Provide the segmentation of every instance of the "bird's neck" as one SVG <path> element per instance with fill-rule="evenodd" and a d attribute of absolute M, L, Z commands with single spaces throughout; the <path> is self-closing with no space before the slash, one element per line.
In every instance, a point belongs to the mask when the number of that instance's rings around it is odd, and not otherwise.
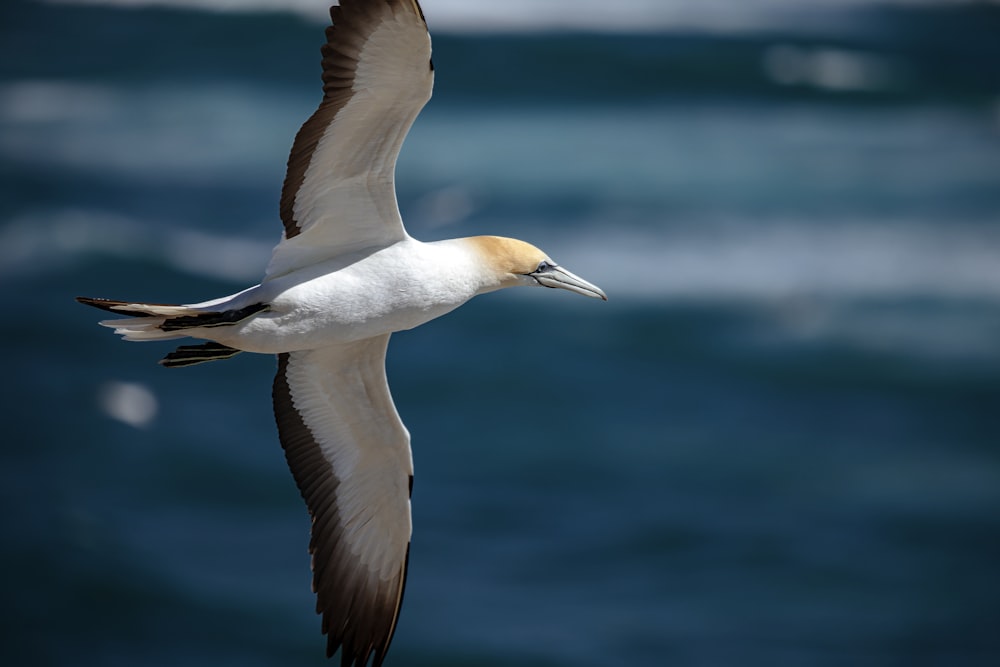
<path fill-rule="evenodd" d="M 497 237 L 478 236 L 451 239 L 433 243 L 443 254 L 442 260 L 450 265 L 441 269 L 455 275 L 475 289 L 475 294 L 483 294 L 519 284 L 517 278 L 504 269 L 504 264 L 502 250 L 496 242 Z"/>

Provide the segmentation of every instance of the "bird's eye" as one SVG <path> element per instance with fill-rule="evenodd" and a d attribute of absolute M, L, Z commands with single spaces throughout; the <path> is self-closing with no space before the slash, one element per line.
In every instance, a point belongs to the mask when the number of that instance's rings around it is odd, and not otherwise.
<path fill-rule="evenodd" d="M 544 260 L 539 263 L 539 264 L 534 273 L 541 273 L 550 270 L 554 265 L 548 261 Z"/>

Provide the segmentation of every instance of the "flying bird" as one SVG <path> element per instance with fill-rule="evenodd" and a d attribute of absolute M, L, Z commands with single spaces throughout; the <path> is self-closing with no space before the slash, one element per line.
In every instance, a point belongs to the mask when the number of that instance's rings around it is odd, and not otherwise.
<path fill-rule="evenodd" d="M 476 295 L 514 286 L 545 286 L 607 300 L 602 290 L 563 268 L 530 243 L 503 237 L 481 236 L 422 243 L 404 230 L 395 195 L 394 174 L 399 149 L 412 123 L 431 95 L 434 77 L 430 37 L 418 0 L 344 0 L 330 9 L 331 22 L 322 51 L 323 102 L 295 136 L 280 200 L 280 215 L 284 229 L 260 284 L 229 296 L 195 304 L 169 305 L 80 297 L 78 301 L 125 317 L 100 322 L 131 342 L 193 338 L 206 342 L 180 346 L 160 361 L 165 367 L 182 367 L 250 352 L 277 355 L 277 373 L 273 383 L 273 404 L 280 443 L 311 517 L 310 545 L 313 585 L 330 658 L 340 649 L 343 666 L 382 665 L 397 624 L 405 583 L 411 531 L 410 496 L 414 477 L 409 436 L 395 409 L 385 375 L 385 354 L 391 333 L 412 328 L 451 311 Z"/>

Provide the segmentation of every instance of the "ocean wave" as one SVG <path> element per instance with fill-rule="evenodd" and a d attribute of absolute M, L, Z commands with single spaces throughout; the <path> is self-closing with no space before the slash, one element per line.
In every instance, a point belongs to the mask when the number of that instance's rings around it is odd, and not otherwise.
<path fill-rule="evenodd" d="M 784 355 L 803 348 L 831 347 L 899 359 L 921 359 L 921 363 L 955 371 L 956 363 L 973 370 L 995 368 L 1000 361 L 1000 232 L 983 233 L 984 227 L 946 230 L 918 223 L 896 228 L 857 222 L 819 228 L 814 225 L 745 223 L 724 229 L 692 231 L 589 228 L 571 236 L 550 231 L 536 240 L 557 260 L 605 288 L 620 319 L 628 313 L 667 311 L 705 313 L 732 318 L 727 333 L 712 330 L 724 348 L 754 356 L 771 350 Z M 165 226 L 94 210 L 61 210 L 25 215 L 0 228 L 0 279 L 9 285 L 28 284 L 52 275 L 70 276 L 78 284 L 83 268 L 107 260 L 144 264 L 143 279 L 170 272 L 225 283 L 216 289 L 234 291 L 258 281 L 269 256 L 273 240 L 230 234 L 211 234 L 178 225 Z M 140 426 L 146 418 L 127 413 L 120 418 Z M 547 308 L 574 305 L 568 300 L 551 303 Z"/>
<path fill-rule="evenodd" d="M 64 209 L 28 212 L 5 223 L 0 229 L 0 276 L 6 281 L 29 280 L 39 276 L 68 270 L 85 260 L 97 258 L 113 258 L 147 262 L 185 273 L 239 284 L 256 282 L 263 273 L 274 242 L 246 237 L 212 234 L 178 225 L 166 225 L 143 221 L 100 210 Z"/>
<path fill-rule="evenodd" d="M 814 0 L 809 5 L 809 12 L 803 15 L 799 0 L 745 0 L 735 3 L 728 0 L 704 0 L 695 3 L 682 0 L 617 0 L 611 12 L 605 0 L 547 0 L 543 4 L 532 0 L 511 0 L 501 3 L 460 0 L 423 0 L 422 5 L 435 29 L 463 31 L 527 31 L 567 29 L 613 32 L 690 29 L 721 31 L 743 31 L 788 25 L 792 16 L 798 23 L 822 13 L 876 6 L 929 6 L 940 3 L 935 0 Z M 57 4 L 93 4 L 124 7 L 184 7 L 218 12 L 289 11 L 319 22 L 328 21 L 329 0 L 46 0 Z"/>
<path fill-rule="evenodd" d="M 560 260 L 571 266 L 587 266 L 587 275 L 612 294 L 641 298 L 696 300 L 768 300 L 819 297 L 835 299 L 891 299 L 907 298 L 974 299 L 1000 303 L 1000 230 L 987 222 L 979 224 L 871 221 L 811 223 L 746 221 L 741 223 L 678 228 L 664 227 L 630 231 L 596 224 L 568 239 L 554 237 L 545 240 L 560 247 Z"/>
<path fill-rule="evenodd" d="M 769 301 L 813 297 L 836 299 L 973 299 L 1000 304 L 1000 229 L 988 224 L 954 224 L 946 227 L 929 223 L 842 222 L 823 225 L 748 221 L 738 224 L 678 228 L 666 226 L 626 228 L 595 224 L 571 232 L 522 223 L 506 226 L 513 233 L 528 233 L 558 261 L 578 270 L 618 298 L 692 301 L 745 300 Z M 56 270 L 91 256 L 105 256 L 147 260 L 180 272 L 239 282 L 259 280 L 275 239 L 205 232 L 180 225 L 156 224 L 98 210 L 69 209 L 25 214 L 0 227 L 0 274 L 9 278 Z M 261 221 L 254 229 L 277 227 Z"/>
<path fill-rule="evenodd" d="M 154 85 L 115 86 L 99 82 L 31 79 L 0 83 L 0 160 L 38 166 L 58 166 L 92 171 L 99 170 L 131 178 L 175 179 L 183 182 L 240 181 L 259 176 L 279 179 L 282 165 L 296 128 L 295 111 L 304 118 L 311 110 L 314 101 L 302 101 L 300 111 L 295 100 L 279 99 L 246 87 L 221 85 L 177 87 L 159 82 Z M 286 126 L 285 134 L 272 130 Z"/>

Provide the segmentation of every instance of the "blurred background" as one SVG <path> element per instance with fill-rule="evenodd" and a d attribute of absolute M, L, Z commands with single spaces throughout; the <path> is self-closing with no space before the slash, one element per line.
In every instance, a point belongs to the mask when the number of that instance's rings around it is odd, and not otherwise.
<path fill-rule="evenodd" d="M 609 293 L 608 304 L 538 289 L 491 294 L 417 330 L 394 336 L 388 366 L 397 406 L 413 435 L 415 527 L 408 589 L 389 665 L 639 665 L 1000 665 L 1000 4 L 980 2 L 577 0 L 423 0 L 434 37 L 437 89 L 404 147 L 396 180 L 410 233 L 424 240 L 487 233 L 524 237 Z M 170 346 L 121 344 L 73 295 L 191 303 L 255 284 L 279 235 L 277 202 L 290 140 L 320 100 L 319 59 L 326 8 L 320 1 L 61 2 L 6 0 L 0 6 L 0 278 L 9 312 L 1 325 L 5 374 L 0 472 L 5 665 L 324 665 L 309 581 L 307 516 L 284 462 L 269 409 L 274 359 L 255 355 L 174 372 L 156 366 Z"/>

